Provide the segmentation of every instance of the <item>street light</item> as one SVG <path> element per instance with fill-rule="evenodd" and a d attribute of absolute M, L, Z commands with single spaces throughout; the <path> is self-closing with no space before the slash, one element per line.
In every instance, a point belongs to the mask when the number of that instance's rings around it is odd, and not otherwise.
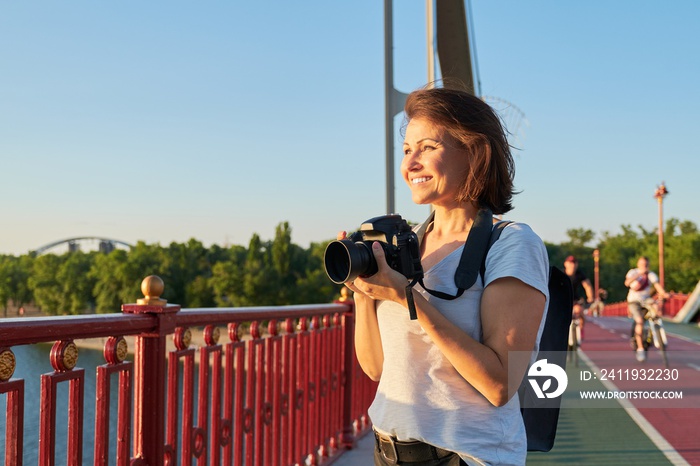
<path fill-rule="evenodd" d="M 669 193 L 663 181 L 662 184 L 657 187 L 653 197 L 657 198 L 659 209 L 658 245 L 659 253 L 659 280 L 661 287 L 665 289 L 664 274 L 664 242 L 663 237 L 664 233 L 663 222 L 663 199 Z"/>
<path fill-rule="evenodd" d="M 594 299 L 599 299 L 599 263 L 600 253 L 598 248 L 593 251 L 594 265 Z"/>

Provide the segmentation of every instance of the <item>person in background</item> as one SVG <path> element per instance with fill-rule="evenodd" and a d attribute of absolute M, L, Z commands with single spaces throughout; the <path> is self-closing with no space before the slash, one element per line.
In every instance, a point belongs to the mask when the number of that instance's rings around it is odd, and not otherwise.
<path fill-rule="evenodd" d="M 584 305 L 593 303 L 594 299 L 594 291 L 590 281 L 583 272 L 579 268 L 577 259 L 573 255 L 569 255 L 564 262 L 564 270 L 571 281 L 574 301 L 572 311 L 572 318 L 579 318 L 582 340 L 584 333 L 584 326 L 585 322 L 584 313 Z M 583 288 L 584 294 L 580 293 Z"/>
<path fill-rule="evenodd" d="M 608 295 L 607 290 L 600 288 L 598 291 L 598 296 L 594 301 L 589 307 L 589 313 L 595 317 L 601 316 L 603 312 L 605 306 L 604 302 L 607 298 Z"/>
<path fill-rule="evenodd" d="M 366 375 L 380 383 L 369 412 L 375 433 L 374 465 L 403 464 L 439 466 L 476 465 L 524 465 L 526 460 L 526 435 L 516 390 L 530 363 L 535 361 L 548 301 L 548 258 L 543 242 L 526 224 L 510 223 L 486 256 L 485 276 L 453 301 L 434 297 L 419 285 L 407 290 L 407 278 L 389 266 L 378 241 L 371 246 L 379 271 L 370 277 L 359 277 L 347 285 L 355 294 L 355 344 L 358 361 Z M 502 214 L 512 210 L 514 163 L 505 133 L 497 114 L 484 101 L 460 89 L 437 88 L 414 91 L 407 98 L 401 172 L 415 203 L 434 207 L 429 219 L 417 228 L 425 287 L 456 296 L 455 274 L 468 233 L 477 218 Z M 414 299 L 418 320 L 409 320 L 408 298 Z M 337 239 L 344 239 L 347 233 L 341 232 Z"/>
<path fill-rule="evenodd" d="M 627 299 L 629 313 L 634 320 L 635 324 L 635 339 L 637 344 L 636 355 L 636 359 L 641 362 L 646 359 L 646 354 L 643 346 L 642 335 L 644 323 L 644 315 L 647 311 L 644 307 L 644 302 L 651 297 L 652 286 L 662 299 L 666 299 L 670 296 L 660 284 L 658 276 L 654 272 L 649 270 L 649 259 L 642 255 L 637 262 L 637 267 L 629 270 L 626 275 L 624 285 L 629 288 Z"/>

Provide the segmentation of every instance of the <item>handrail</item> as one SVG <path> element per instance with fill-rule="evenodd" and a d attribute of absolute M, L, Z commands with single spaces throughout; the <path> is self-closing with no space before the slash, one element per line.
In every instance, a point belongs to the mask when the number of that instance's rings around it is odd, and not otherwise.
<path fill-rule="evenodd" d="M 102 314 L 85 316 L 62 316 L 26 318 L 11 318 L 3 319 L 0 324 L 0 340 L 2 347 L 6 347 L 49 342 L 66 339 L 85 339 L 111 336 L 115 334 L 131 336 L 154 331 L 157 326 L 156 320 L 152 315 Z M 260 320 L 261 316 L 269 315 L 278 319 L 320 316 L 330 313 L 347 311 L 348 304 L 311 304 L 270 307 L 212 308 L 192 308 L 182 309 L 175 318 L 176 326 L 201 326 Z"/>
<path fill-rule="evenodd" d="M 246 322 L 254 320 L 259 320 L 261 315 L 268 314 L 274 314 L 276 319 L 297 318 L 305 316 L 319 316 L 335 312 L 342 312 L 347 311 L 347 305 L 341 304 L 310 304 L 308 305 L 294 305 L 271 307 L 213 308 L 191 308 L 183 309 L 178 314 L 176 318 L 177 323 L 181 325 L 221 324 L 229 322 Z"/>
<path fill-rule="evenodd" d="M 0 324 L 0 344 L 7 347 L 48 342 L 67 339 L 108 337 L 114 334 L 125 335 L 136 335 L 140 333 L 152 331 L 156 325 L 155 319 L 151 316 L 145 315 L 131 316 L 123 314 L 103 314 L 101 315 L 79 316 L 64 316 L 3 319 Z"/>
<path fill-rule="evenodd" d="M 145 283 L 155 277 L 147 277 L 142 286 L 146 298 L 122 306 L 122 314 L 7 319 L 0 322 L 0 394 L 7 394 L 5 435 L 5 464 L 22 465 L 24 444 L 25 381 L 11 378 L 16 364 L 12 347 L 54 341 L 49 357 L 54 371 L 41 377 L 39 465 L 52 465 L 56 454 L 56 409 L 69 412 L 68 442 L 65 450 L 69 464 L 82 464 L 83 453 L 84 401 L 85 370 L 76 367 L 78 348 L 73 341 L 88 338 L 107 338 L 103 350 L 105 364 L 97 366 L 94 442 L 94 464 L 115 463 L 128 466 L 174 464 L 277 465 L 324 464 L 354 445 L 355 439 L 370 427 L 366 412 L 377 385 L 363 374 L 354 355 L 354 308 L 351 299 L 327 304 L 269 307 L 181 309 L 160 299 L 162 281 L 154 287 Z M 59 405 L 55 388 L 61 384 L 69 384 L 68 406 Z M 117 419 L 109 419 L 109 398 L 119 400 Z M 133 338 L 133 362 L 127 359 L 127 338 Z M 202 329 L 202 338 L 195 345 L 191 337 L 193 328 Z M 222 326 L 230 341 L 219 343 Z M 113 392 L 112 377 L 119 377 L 118 388 Z M 109 437 L 116 427 L 117 438 Z"/>
<path fill-rule="evenodd" d="M 677 293 L 671 293 L 670 298 L 664 301 L 662 310 L 665 317 L 671 317 L 675 316 L 689 298 L 689 294 Z M 605 304 L 602 314 L 604 316 L 613 316 L 628 317 L 628 306 L 627 302 L 623 301 L 624 302 L 608 303 Z"/>

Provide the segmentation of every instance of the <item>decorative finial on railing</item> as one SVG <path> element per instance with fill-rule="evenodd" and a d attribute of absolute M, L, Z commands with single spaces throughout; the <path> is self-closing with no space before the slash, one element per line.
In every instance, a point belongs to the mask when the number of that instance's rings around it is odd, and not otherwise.
<path fill-rule="evenodd" d="M 343 287 L 340 291 L 341 296 L 339 300 L 340 302 L 344 302 L 350 299 L 351 299 L 350 291 L 347 287 Z"/>
<path fill-rule="evenodd" d="M 168 304 L 167 300 L 161 298 L 164 288 L 164 283 L 162 279 L 155 275 L 151 275 L 143 279 L 141 284 L 141 288 L 144 298 L 137 299 L 136 304 L 122 304 L 121 309 L 123 313 L 138 314 L 155 314 L 174 313 L 180 311 L 180 305 L 174 304 Z"/>
<path fill-rule="evenodd" d="M 143 279 L 141 286 L 141 290 L 145 297 L 137 300 L 137 304 L 143 305 L 164 306 L 167 304 L 167 300 L 160 298 L 164 290 L 164 282 L 158 275 L 150 275 Z"/>

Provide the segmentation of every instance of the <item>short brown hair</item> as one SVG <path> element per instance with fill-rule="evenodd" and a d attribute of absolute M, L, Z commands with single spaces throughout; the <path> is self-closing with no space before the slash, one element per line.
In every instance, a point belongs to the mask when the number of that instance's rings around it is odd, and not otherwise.
<path fill-rule="evenodd" d="M 515 165 L 501 120 L 493 109 L 482 100 L 460 89 L 448 88 L 427 88 L 414 91 L 408 95 L 404 108 L 406 117 L 404 127 L 412 118 L 423 118 L 443 128 L 456 140 L 467 153 L 470 159 L 470 164 L 457 200 L 461 202 L 475 202 L 480 207 L 488 207 L 495 214 L 504 214 L 512 209 L 512 198 L 515 193 L 514 188 Z"/>

